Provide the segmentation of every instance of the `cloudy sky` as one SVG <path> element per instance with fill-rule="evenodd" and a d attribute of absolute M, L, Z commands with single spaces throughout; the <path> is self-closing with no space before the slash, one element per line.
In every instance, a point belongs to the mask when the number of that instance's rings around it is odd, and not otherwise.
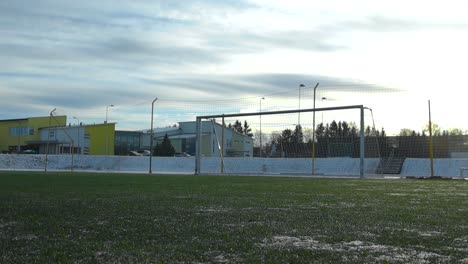
<path fill-rule="evenodd" d="M 405 127 L 420 130 L 427 121 L 427 101 L 431 100 L 434 120 L 444 128 L 459 127 L 468 129 L 465 115 L 466 111 L 468 80 L 466 73 L 468 58 L 468 1 L 409 1 L 333 0 L 325 1 L 225 0 L 168 1 L 164 0 L 133 1 L 1 0 L 0 6 L 0 71 L 1 119 L 48 115 L 56 107 L 57 113 L 67 115 L 71 124 L 73 115 L 86 123 L 104 122 L 107 105 L 114 104 L 109 110 L 109 119 L 125 130 L 149 127 L 148 114 L 153 98 L 158 97 L 156 117 L 160 125 L 189 120 L 200 114 L 258 111 L 261 97 L 264 111 L 298 108 L 299 83 L 306 85 L 301 92 L 301 108 L 312 108 L 312 88 L 319 81 L 317 98 L 328 98 L 317 101 L 318 107 L 360 104 L 373 108 L 377 124 L 394 133 Z"/>

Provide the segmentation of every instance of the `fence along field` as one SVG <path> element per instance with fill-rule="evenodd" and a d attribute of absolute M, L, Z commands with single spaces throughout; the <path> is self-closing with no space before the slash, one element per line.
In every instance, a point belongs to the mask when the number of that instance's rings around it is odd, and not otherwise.
<path fill-rule="evenodd" d="M 0 263 L 97 262 L 101 263 L 184 262 L 211 262 L 248 263 L 269 262 L 288 263 L 292 262 L 413 263 L 466 263 L 468 259 L 468 198 L 468 181 L 323 179 L 311 178 L 186 176 L 162 176 L 113 174 L 16 172 L 0 172 Z"/>

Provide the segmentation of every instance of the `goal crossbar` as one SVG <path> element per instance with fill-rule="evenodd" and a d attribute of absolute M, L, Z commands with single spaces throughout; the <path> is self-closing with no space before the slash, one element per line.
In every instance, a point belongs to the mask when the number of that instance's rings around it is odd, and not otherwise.
<path fill-rule="evenodd" d="M 285 110 L 278 111 L 258 112 L 243 113 L 233 114 L 227 114 L 211 115 L 197 116 L 196 119 L 206 119 L 219 118 L 226 117 L 224 118 L 235 117 L 241 117 L 259 115 L 266 115 L 287 114 L 296 113 L 309 112 L 313 112 L 328 111 L 335 110 L 358 109 L 362 109 L 366 108 L 362 105 L 352 105 L 348 106 L 329 107 L 321 108 L 311 108 L 307 109 Z"/>
<path fill-rule="evenodd" d="M 224 118 L 235 117 L 240 117 L 260 115 L 270 115 L 287 114 L 309 112 L 331 111 L 336 110 L 360 109 L 360 177 L 363 178 L 364 176 L 364 154 L 365 149 L 364 142 L 364 132 L 365 128 L 364 121 L 364 109 L 369 109 L 361 105 L 351 105 L 347 106 L 328 107 L 320 108 L 310 108 L 306 109 L 286 110 L 277 111 L 255 112 L 245 113 L 212 115 L 196 116 L 196 144 L 195 171 L 195 175 L 199 175 L 201 171 L 201 145 L 200 141 L 202 133 L 202 128 L 201 121 L 204 119 L 208 119 L 221 118 L 223 119 L 222 123 L 224 127 Z"/>

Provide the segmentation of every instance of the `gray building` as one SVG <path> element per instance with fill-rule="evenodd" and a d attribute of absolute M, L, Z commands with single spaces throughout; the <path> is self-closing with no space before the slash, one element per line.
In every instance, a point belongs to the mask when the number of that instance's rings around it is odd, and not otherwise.
<path fill-rule="evenodd" d="M 191 155 L 195 155 L 196 141 L 196 121 L 190 121 L 188 122 L 179 122 L 178 126 L 172 127 L 154 129 L 154 136 L 153 147 L 164 139 L 166 134 L 178 153 L 186 153 Z M 229 157 L 253 157 L 253 139 L 247 136 L 234 131 L 228 127 L 224 127 L 224 156 Z M 209 157 L 215 157 L 220 156 L 221 143 L 223 131 L 223 125 L 209 121 L 202 121 L 201 138 L 201 150 L 202 156 Z M 140 149 L 150 149 L 150 141 L 151 131 L 147 130 L 141 133 Z"/>

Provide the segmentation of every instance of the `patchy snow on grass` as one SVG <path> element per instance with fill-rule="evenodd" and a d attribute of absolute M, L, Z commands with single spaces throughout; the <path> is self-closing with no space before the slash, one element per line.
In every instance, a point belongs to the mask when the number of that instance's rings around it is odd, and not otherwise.
<path fill-rule="evenodd" d="M 355 232 L 356 236 L 360 236 L 368 238 L 373 238 L 377 237 L 377 235 L 373 233 L 366 231 L 359 231 Z"/>
<path fill-rule="evenodd" d="M 229 208 L 219 207 L 201 207 L 196 210 L 196 211 L 202 213 L 221 213 L 228 212 L 232 209 Z"/>
<path fill-rule="evenodd" d="M 387 193 L 387 195 L 394 196 L 416 196 L 416 194 L 400 193 Z"/>
<path fill-rule="evenodd" d="M 18 223 L 14 221 L 9 221 L 11 222 L 0 222 L 0 228 L 2 228 L 14 226 Z"/>
<path fill-rule="evenodd" d="M 214 262 L 219 263 L 227 263 L 229 262 L 229 258 L 228 260 L 223 254 L 219 254 L 221 255 L 216 255 L 218 256 L 214 257 Z"/>
<path fill-rule="evenodd" d="M 36 235 L 32 234 L 28 234 L 26 235 L 22 235 L 13 237 L 12 241 L 13 240 L 15 241 L 24 240 L 29 240 L 27 241 L 33 240 L 39 238 Z"/>
<path fill-rule="evenodd" d="M 410 233 L 413 233 L 418 236 L 423 237 L 432 237 L 441 236 L 445 234 L 444 232 L 436 231 L 423 231 L 415 229 L 405 228 L 401 229 L 395 228 L 384 228 L 386 229 L 394 231 L 402 231 Z"/>
<path fill-rule="evenodd" d="M 462 236 L 464 237 L 460 237 L 453 240 L 453 242 L 456 246 L 468 248 L 468 236 Z"/>
<path fill-rule="evenodd" d="M 429 237 L 440 236 L 444 234 L 444 233 L 437 231 L 421 231 L 417 233 L 419 234 L 417 235 L 424 237 Z"/>
<path fill-rule="evenodd" d="M 215 250 L 217 251 L 209 251 L 204 254 L 205 255 L 210 259 L 208 263 L 242 263 L 244 262 L 242 258 L 236 254 L 223 252 L 221 251 Z M 190 262 L 188 263 L 192 263 L 194 262 Z"/>
<path fill-rule="evenodd" d="M 356 204 L 355 203 L 347 202 L 340 202 L 336 205 L 338 205 L 338 207 L 347 208 L 351 208 L 356 207 Z"/>
<path fill-rule="evenodd" d="M 196 197 L 195 195 L 178 195 L 173 197 L 176 199 L 192 199 Z"/>
<path fill-rule="evenodd" d="M 437 262 L 441 263 L 450 261 L 450 256 L 446 256 L 431 252 L 422 251 L 418 251 L 414 249 L 396 247 L 388 245 L 382 245 L 364 241 L 357 240 L 348 242 L 330 243 L 321 242 L 310 236 L 299 237 L 283 236 L 272 236 L 274 237 L 264 239 L 261 243 L 257 243 L 257 246 L 261 247 L 274 248 L 279 250 L 302 249 L 316 251 L 329 251 L 333 254 L 338 254 L 343 255 L 343 259 L 358 259 L 365 258 L 365 261 L 383 261 L 398 262 L 429 263 Z"/>
<path fill-rule="evenodd" d="M 292 210 L 292 208 L 286 207 L 287 208 L 283 207 L 275 207 L 271 208 L 267 208 L 268 210 L 279 211 L 287 211 Z"/>
<path fill-rule="evenodd" d="M 264 239 L 263 242 L 258 244 L 261 247 L 270 247 L 282 249 L 293 248 L 309 249 L 320 250 L 325 250 L 329 251 L 334 250 L 330 244 L 322 243 L 310 237 L 302 237 L 280 236 L 275 236 L 271 239 Z"/>

